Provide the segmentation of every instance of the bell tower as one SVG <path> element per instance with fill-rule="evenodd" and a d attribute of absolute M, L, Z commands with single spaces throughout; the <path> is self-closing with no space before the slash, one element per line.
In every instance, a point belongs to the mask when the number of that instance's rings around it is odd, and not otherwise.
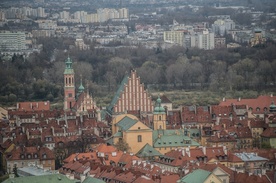
<path fill-rule="evenodd" d="M 74 71 L 72 67 L 72 60 L 68 57 L 65 62 L 66 68 L 65 66 L 64 77 L 64 110 L 68 110 L 72 108 L 74 105 L 76 101 L 75 96 L 75 90 L 74 75 Z"/>
<path fill-rule="evenodd" d="M 156 107 L 154 108 L 153 117 L 153 126 L 154 124 L 153 129 L 156 130 L 166 130 L 166 114 L 165 110 L 161 105 L 161 100 L 159 96 L 158 97 L 158 98 L 156 102 Z"/>

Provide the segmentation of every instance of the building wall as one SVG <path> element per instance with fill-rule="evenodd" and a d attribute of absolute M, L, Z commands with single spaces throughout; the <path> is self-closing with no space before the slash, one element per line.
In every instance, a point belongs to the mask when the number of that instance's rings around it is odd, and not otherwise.
<path fill-rule="evenodd" d="M 152 130 L 148 129 L 142 130 L 138 130 L 138 127 L 137 130 L 133 130 L 129 131 L 123 133 L 124 139 L 129 145 L 131 149 L 130 152 L 134 153 L 135 154 L 147 144 L 147 143 L 152 146 Z M 138 135 L 139 136 L 141 137 L 141 141 L 139 143 L 138 139 Z M 138 125 L 133 125 L 136 127 L 140 126 L 137 124 Z"/>
<path fill-rule="evenodd" d="M 163 35 L 163 38 L 165 42 L 167 42 L 177 44 L 181 46 L 185 45 L 184 44 L 184 32 L 182 31 L 165 31 Z"/>
<path fill-rule="evenodd" d="M 222 180 L 221 180 L 216 176 L 213 174 L 212 174 L 203 182 L 206 183 L 213 183 L 211 182 L 218 183 L 222 183 Z"/>
<path fill-rule="evenodd" d="M 0 32 L 0 51 L 13 50 L 25 50 L 26 48 L 26 37 L 24 32 L 12 32 L 6 31 L 4 32 Z"/>
<path fill-rule="evenodd" d="M 143 113 L 151 113 L 153 110 L 153 104 L 151 98 L 151 97 L 148 92 L 144 89 L 144 85 L 142 83 L 141 85 L 140 77 L 138 77 L 136 71 L 132 71 L 127 83 L 124 87 L 124 90 L 125 91 L 121 92 L 119 100 L 118 100 L 113 109 L 115 113 L 121 113 L 127 111 L 136 111 L 140 110 Z"/>

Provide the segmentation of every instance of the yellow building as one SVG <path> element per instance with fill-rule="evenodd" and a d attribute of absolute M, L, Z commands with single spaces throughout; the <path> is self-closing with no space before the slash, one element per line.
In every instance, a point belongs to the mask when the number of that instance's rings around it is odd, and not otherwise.
<path fill-rule="evenodd" d="M 130 148 L 130 152 L 135 153 L 135 154 L 147 144 L 151 145 L 152 147 L 152 129 L 151 129 L 144 124 L 138 120 L 138 118 L 133 115 L 129 114 L 123 114 L 114 118 L 112 122 L 112 126 L 113 144 L 115 144 L 119 141 L 122 140 L 126 142 L 129 146 Z"/>
<path fill-rule="evenodd" d="M 161 105 L 161 100 L 159 96 L 156 102 L 156 107 L 154 108 L 153 117 L 153 127 L 154 129 L 152 133 L 152 143 L 154 148 L 161 153 L 164 154 L 176 148 L 187 147 L 194 148 L 200 146 L 200 144 L 199 144 L 193 140 L 186 134 L 185 133 L 184 129 L 168 130 L 166 128 L 166 115 L 165 110 Z"/>
<path fill-rule="evenodd" d="M 7 140 L 2 144 L 0 146 L 0 165 L 2 169 L 3 170 L 7 171 L 7 164 L 5 156 L 11 152 L 15 147 L 15 144 L 9 139 Z"/>

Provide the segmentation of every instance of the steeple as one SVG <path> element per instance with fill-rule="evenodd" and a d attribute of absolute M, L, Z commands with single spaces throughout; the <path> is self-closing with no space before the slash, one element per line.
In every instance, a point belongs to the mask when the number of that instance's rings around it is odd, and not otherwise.
<path fill-rule="evenodd" d="M 70 57 L 68 55 L 68 57 L 65 61 L 64 79 L 64 110 L 66 110 L 71 109 L 74 105 L 76 101 L 75 98 L 75 90 L 74 75 L 74 71 L 72 65 L 72 61 Z"/>
<path fill-rule="evenodd" d="M 166 130 L 166 115 L 164 107 L 162 107 L 161 102 L 160 96 L 158 96 L 158 99 L 156 101 L 156 107 L 154 109 L 153 116 L 153 120 L 154 130 L 158 130 L 163 129 L 161 130 Z"/>
<path fill-rule="evenodd" d="M 81 94 L 84 90 L 85 89 L 82 83 L 82 74 L 81 76 L 81 81 L 80 85 L 78 89 L 78 94 Z"/>
<path fill-rule="evenodd" d="M 65 62 L 66 66 L 65 69 L 64 74 L 70 74 L 74 73 L 74 71 L 72 67 L 72 61 L 70 57 L 68 55 L 68 57 Z"/>

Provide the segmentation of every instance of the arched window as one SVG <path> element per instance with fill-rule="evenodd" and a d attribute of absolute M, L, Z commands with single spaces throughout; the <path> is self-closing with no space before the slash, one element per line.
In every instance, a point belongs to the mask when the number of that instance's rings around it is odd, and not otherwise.
<path fill-rule="evenodd" d="M 137 136 L 137 141 L 140 142 L 142 142 L 142 136 L 140 135 Z"/>
<path fill-rule="evenodd" d="M 161 117 L 161 116 L 159 116 L 159 120 L 163 119 Z"/>

